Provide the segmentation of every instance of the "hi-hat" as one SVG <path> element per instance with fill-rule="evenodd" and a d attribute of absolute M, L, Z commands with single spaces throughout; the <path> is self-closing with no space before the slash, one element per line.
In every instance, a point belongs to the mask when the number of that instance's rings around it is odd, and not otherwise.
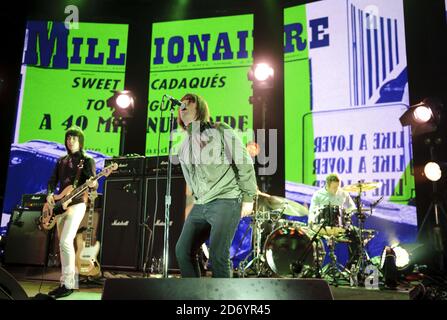
<path fill-rule="evenodd" d="M 361 182 L 357 183 L 344 186 L 342 189 L 343 190 L 349 192 L 361 192 L 373 190 L 377 188 L 381 187 L 382 183 L 380 182 Z"/>
<path fill-rule="evenodd" d="M 291 216 L 296 216 L 300 217 L 309 215 L 308 208 L 292 200 L 287 199 L 282 197 L 269 195 L 265 193 L 258 192 L 258 207 L 269 210 L 280 210 L 283 214 Z"/>

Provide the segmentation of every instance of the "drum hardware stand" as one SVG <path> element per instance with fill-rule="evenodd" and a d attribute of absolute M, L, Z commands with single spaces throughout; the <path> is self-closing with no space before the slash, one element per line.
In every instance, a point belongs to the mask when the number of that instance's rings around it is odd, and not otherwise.
<path fill-rule="evenodd" d="M 253 270 L 258 277 L 264 276 L 268 276 L 269 268 L 266 268 L 266 262 L 264 258 L 264 254 L 262 245 L 262 229 L 261 224 L 265 221 L 260 221 L 259 216 L 259 211 L 256 205 L 254 217 L 254 222 L 252 222 L 253 248 L 250 254 L 248 254 L 246 258 L 240 262 L 239 266 L 240 272 L 240 277 L 243 278 L 246 276 L 246 270 L 250 268 Z M 286 207 L 283 207 L 281 212 L 279 213 L 278 218 L 279 219 L 283 213 Z M 247 261 L 251 256 L 252 258 L 248 263 Z M 256 199 L 256 203 L 258 203 L 258 199 Z"/>
<path fill-rule="evenodd" d="M 258 277 L 262 275 L 262 269 L 265 263 L 262 259 L 263 255 L 261 247 L 261 237 L 262 229 L 260 225 L 262 223 L 256 218 L 257 212 L 255 215 L 255 220 L 253 224 L 252 230 L 253 234 L 253 248 L 250 254 L 248 254 L 246 258 L 240 262 L 239 266 L 240 272 L 240 277 L 242 278 L 246 277 L 246 269 L 252 268 Z M 247 261 L 251 256 L 252 258 L 248 263 Z"/>
<path fill-rule="evenodd" d="M 296 276 L 297 275 L 301 273 L 304 266 L 304 262 L 307 257 L 309 254 L 313 243 L 315 242 L 316 246 L 316 263 L 315 278 L 321 278 L 319 258 L 319 244 L 316 240 L 319 235 L 320 231 L 325 227 L 327 222 L 322 219 L 323 222 L 316 233 L 314 235 L 301 256 L 297 261 L 297 262 L 292 263 L 290 267 L 292 273 L 292 277 L 295 278 Z"/>
<path fill-rule="evenodd" d="M 359 249 L 360 255 L 355 267 L 355 272 L 357 273 L 358 283 L 360 285 L 364 284 L 366 277 L 365 270 L 366 272 L 366 267 L 370 264 L 372 264 L 369 259 L 368 255 L 367 255 L 363 237 L 364 225 L 366 219 L 366 215 L 362 212 L 361 195 L 361 189 L 358 195 L 355 199 L 357 210 L 356 215 L 358 219 L 359 227 L 358 233 L 358 237 L 360 241 L 360 245 Z M 383 198 L 382 196 L 371 208 L 371 213 L 373 207 L 377 205 Z"/>
<path fill-rule="evenodd" d="M 349 278 L 343 274 L 343 270 L 345 272 L 347 271 L 345 267 L 339 263 L 337 261 L 337 257 L 335 254 L 335 236 L 331 235 L 327 240 L 329 251 L 330 262 L 327 267 L 323 272 L 323 276 L 329 276 L 331 280 L 331 284 L 338 286 L 338 280 L 341 279 L 345 280 L 349 282 Z"/>
<path fill-rule="evenodd" d="M 240 272 L 240 277 L 243 278 L 246 276 L 246 270 L 250 268 L 255 271 L 255 273 L 258 277 L 263 276 L 268 276 L 268 268 L 265 267 L 266 262 L 263 258 L 264 252 L 263 252 L 261 240 L 262 236 L 262 229 L 261 225 L 263 221 L 258 217 L 258 210 L 255 210 L 254 221 L 252 229 L 253 235 L 253 248 L 250 254 L 248 254 L 246 258 L 240 262 L 239 266 Z M 285 207 L 278 216 L 279 217 L 284 213 Z M 251 256 L 252 258 L 248 263 L 247 261 Z"/>
<path fill-rule="evenodd" d="M 249 267 L 247 265 L 246 267 L 248 257 L 249 257 L 254 253 L 253 249 L 250 254 L 249 254 L 241 261 L 240 262 L 238 268 L 239 266 L 240 277 L 245 277 L 245 269 Z M 244 232 L 244 233 L 241 239 L 238 244 L 237 248 L 234 252 L 238 252 L 244 240 L 246 239 L 250 228 L 252 229 L 252 232 L 254 232 L 253 223 L 251 222 Z"/>

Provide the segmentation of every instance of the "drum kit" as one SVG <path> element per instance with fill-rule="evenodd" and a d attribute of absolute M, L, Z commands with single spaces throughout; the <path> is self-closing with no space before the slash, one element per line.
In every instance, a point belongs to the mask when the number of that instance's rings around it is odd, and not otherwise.
<path fill-rule="evenodd" d="M 381 184 L 374 182 L 361 182 L 342 187 L 343 191 L 359 193 L 354 199 L 357 208 L 348 212 L 340 207 L 328 205 L 318 208 L 317 222 L 310 226 L 302 222 L 287 219 L 287 217 L 305 217 L 310 213 L 307 207 L 296 202 L 282 197 L 270 195 L 262 192 L 258 192 L 255 210 L 251 217 L 252 235 L 252 251 L 239 265 L 238 270 L 240 278 L 250 275 L 262 277 L 309 278 L 313 277 L 327 279 L 336 285 L 340 279 L 348 280 L 354 269 L 358 275 L 364 272 L 369 259 L 364 246 L 375 236 L 375 230 L 364 230 L 364 223 L 369 212 L 372 208 L 362 208 L 361 192 L 377 189 Z M 349 270 L 337 262 L 337 258 L 334 251 L 337 243 L 351 243 L 349 235 L 355 233 L 359 243 L 359 258 L 354 267 Z M 330 263 L 323 267 L 323 263 L 327 254 L 323 240 L 325 241 L 329 250 Z M 358 219 L 358 227 L 353 225 L 352 218 L 355 214 Z"/>

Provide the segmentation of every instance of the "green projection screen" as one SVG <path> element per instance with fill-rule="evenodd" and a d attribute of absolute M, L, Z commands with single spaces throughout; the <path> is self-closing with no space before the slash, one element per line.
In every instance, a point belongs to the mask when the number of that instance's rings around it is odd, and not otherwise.
<path fill-rule="evenodd" d="M 86 134 L 86 148 L 111 156 L 119 153 L 119 129 L 112 125 L 111 111 L 106 105 L 106 101 L 112 94 L 111 90 L 120 90 L 124 88 L 128 25 L 85 23 L 79 23 L 79 29 L 67 29 L 64 23 L 40 21 L 30 21 L 27 26 L 27 31 L 22 69 L 22 81 L 14 143 L 21 143 L 34 139 L 63 142 L 64 131 L 72 125 L 79 125 Z"/>
<path fill-rule="evenodd" d="M 414 204 L 415 193 L 410 129 L 400 124 L 399 118 L 409 106 L 403 1 L 367 0 L 326 0 L 284 9 L 285 112 L 286 197 L 309 206 L 312 195 L 325 184 L 327 174 L 336 173 L 341 177 L 343 185 L 356 183 L 360 181 L 380 183 L 378 188 L 361 194 L 363 206 L 373 209 L 366 227 L 378 232 L 371 244 L 371 252 L 379 254 L 385 245 L 414 241 L 417 231 L 416 208 Z"/>
<path fill-rule="evenodd" d="M 46 192 L 47 184 L 57 159 L 66 153 L 64 145 L 64 136 L 66 129 L 73 125 L 77 125 L 83 129 L 85 134 L 85 148 L 95 160 L 98 168 L 102 167 L 104 158 L 119 155 L 120 129 L 112 125 L 112 110 L 106 106 L 106 100 L 112 96 L 112 90 L 122 90 L 124 86 L 127 52 L 128 25 L 80 22 L 76 28 L 72 25 L 66 26 L 63 22 L 47 21 L 28 21 L 22 59 L 20 91 L 18 95 L 17 117 L 9 165 L 3 212 L 11 213 L 14 207 L 19 204 L 22 195 Z"/>
<path fill-rule="evenodd" d="M 248 100 L 252 93 L 251 84 L 246 77 L 252 62 L 253 41 L 252 37 L 253 19 L 252 15 L 233 16 L 179 21 L 170 22 L 154 23 L 152 30 L 149 95 L 146 152 L 146 156 L 156 156 L 158 151 L 158 134 L 160 134 L 160 155 L 166 155 L 169 138 L 169 128 L 170 104 L 166 102 L 162 108 L 161 102 L 164 94 L 180 99 L 187 93 L 195 93 L 201 96 L 208 102 L 212 120 L 225 122 L 239 131 L 244 142 L 250 139 L 253 125 L 252 107 Z"/>

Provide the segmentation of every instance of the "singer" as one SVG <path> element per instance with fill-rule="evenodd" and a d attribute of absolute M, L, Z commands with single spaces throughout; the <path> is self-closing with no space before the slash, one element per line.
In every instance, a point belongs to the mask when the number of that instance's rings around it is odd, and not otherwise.
<path fill-rule="evenodd" d="M 197 253 L 202 243 L 209 238 L 209 260 L 211 264 L 212 277 L 219 278 L 231 278 L 232 270 L 230 258 L 230 247 L 239 222 L 241 217 L 250 214 L 253 209 L 253 201 L 256 194 L 256 179 L 252 160 L 239 138 L 227 124 L 221 123 L 211 123 L 207 102 L 201 97 L 195 94 L 186 94 L 181 100 L 185 108 L 179 108 L 178 115 L 178 125 L 188 132 L 187 137 L 179 148 L 179 159 L 186 182 L 194 198 L 194 204 L 185 222 L 180 236 L 176 246 L 176 254 L 182 277 L 200 277 L 201 273 L 197 258 Z"/>
<path fill-rule="evenodd" d="M 330 174 L 326 176 L 326 182 L 325 186 L 313 194 L 309 210 L 308 223 L 311 229 L 317 229 L 313 226 L 319 222 L 322 211 L 328 209 L 332 215 L 336 212 L 330 209 L 334 207 L 340 209 L 344 209 L 348 212 L 351 212 L 356 209 L 355 204 L 348 192 L 345 191 L 340 188 L 341 178 L 336 174 Z M 351 225 L 347 226 L 342 221 L 339 226 L 346 227 L 346 236 L 349 241 L 348 252 L 349 250 L 349 259 L 346 268 L 350 268 L 352 264 L 356 264 L 361 255 L 360 248 L 360 239 L 357 228 Z M 338 223 L 334 221 L 334 217 L 329 215 L 324 217 L 329 226 Z M 340 219 L 344 219 L 346 217 L 340 217 Z"/>

